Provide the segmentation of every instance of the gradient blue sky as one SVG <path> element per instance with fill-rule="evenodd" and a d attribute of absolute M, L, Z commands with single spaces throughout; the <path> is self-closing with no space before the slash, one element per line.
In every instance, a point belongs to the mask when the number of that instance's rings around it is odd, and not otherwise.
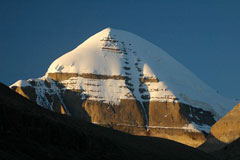
<path fill-rule="evenodd" d="M 169 53 L 169 54 L 188 68 L 196 75 L 210 86 L 218 90 L 224 96 L 232 98 L 240 98 L 240 69 L 239 65 L 240 55 L 240 0 L 149 0 L 116 0 L 75 0 L 1 0 L 0 1 L 0 81 L 9 85 L 20 79 L 36 78 L 44 75 L 52 61 L 60 56 L 76 47 L 90 36 L 107 27 L 125 30 L 134 33 L 155 44 Z"/>

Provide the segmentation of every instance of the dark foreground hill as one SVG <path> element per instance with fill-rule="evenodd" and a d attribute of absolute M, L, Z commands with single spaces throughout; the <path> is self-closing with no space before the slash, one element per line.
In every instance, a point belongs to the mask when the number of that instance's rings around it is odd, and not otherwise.
<path fill-rule="evenodd" d="M 219 160 L 240 160 L 240 138 L 227 145 L 221 149 L 217 151 L 210 153 L 213 155 Z"/>
<path fill-rule="evenodd" d="M 158 138 L 145 137 L 135 136 L 99 126 L 83 121 L 77 120 L 69 116 L 62 115 L 42 108 L 8 88 L 8 87 L 0 83 L 0 159 L 14 160 L 16 159 L 23 160 L 64 159 L 68 160 L 81 159 L 131 159 L 131 160 L 136 159 L 140 160 L 143 159 L 185 159 L 189 160 L 200 159 L 213 159 L 209 155 L 201 151 L 172 141 Z"/>

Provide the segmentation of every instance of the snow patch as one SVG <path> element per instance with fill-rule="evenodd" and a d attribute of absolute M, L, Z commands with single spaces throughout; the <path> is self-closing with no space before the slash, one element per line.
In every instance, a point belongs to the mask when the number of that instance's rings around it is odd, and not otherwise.
<path fill-rule="evenodd" d="M 156 77 L 151 69 L 148 65 L 149 64 L 144 64 L 143 67 L 143 73 L 144 77 L 150 77 L 155 78 Z"/>
<path fill-rule="evenodd" d="M 31 85 L 28 81 L 22 80 L 18 80 L 18 81 L 11 85 L 10 87 L 16 86 L 19 87 L 24 87 L 31 86 Z"/>

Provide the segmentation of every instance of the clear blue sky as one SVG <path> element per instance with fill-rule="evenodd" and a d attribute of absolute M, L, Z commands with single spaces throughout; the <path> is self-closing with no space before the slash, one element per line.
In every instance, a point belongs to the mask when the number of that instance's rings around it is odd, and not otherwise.
<path fill-rule="evenodd" d="M 155 44 L 169 53 L 169 54 L 188 68 L 196 75 L 210 86 L 218 90 L 224 96 L 232 98 L 240 98 L 240 8 L 240 0 L 151 0 L 135 0 L 85 0 L 55 0 L 0 0 L 0 81 L 9 85 L 20 79 L 36 78 L 44 75 L 52 61 L 60 56 L 76 47 L 90 36 L 107 27 L 125 30 L 134 33 Z"/>

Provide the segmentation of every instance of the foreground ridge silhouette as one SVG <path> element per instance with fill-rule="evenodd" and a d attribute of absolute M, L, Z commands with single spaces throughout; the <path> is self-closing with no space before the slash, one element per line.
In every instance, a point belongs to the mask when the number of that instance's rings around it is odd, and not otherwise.
<path fill-rule="evenodd" d="M 135 136 L 99 126 L 90 123 L 85 121 L 77 120 L 72 117 L 53 112 L 40 107 L 36 104 L 13 91 L 1 83 L 0 84 L 0 159 L 18 159 L 22 160 L 59 159 L 111 159 L 164 159 L 212 159 L 212 157 L 201 151 L 172 141 L 158 138 L 144 137 Z"/>

